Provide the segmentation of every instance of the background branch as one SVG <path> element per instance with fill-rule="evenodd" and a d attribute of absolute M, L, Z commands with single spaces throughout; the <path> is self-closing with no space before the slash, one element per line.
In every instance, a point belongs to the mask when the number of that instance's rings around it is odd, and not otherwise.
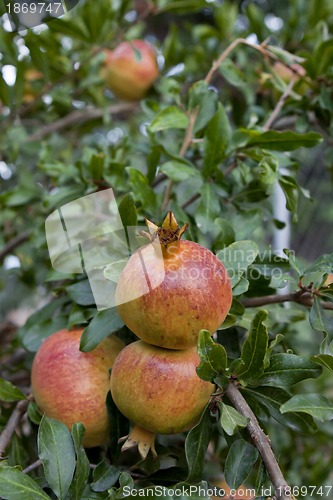
<path fill-rule="evenodd" d="M 307 293 L 300 295 L 296 292 L 297 293 L 289 293 L 281 295 L 277 294 L 259 297 L 254 297 L 243 299 L 242 304 L 246 307 L 258 307 L 269 304 L 274 304 L 288 302 L 294 302 L 310 307 L 313 305 L 313 298 L 311 294 Z M 323 309 L 333 310 L 333 303 L 325 302 L 320 302 Z"/>
<path fill-rule="evenodd" d="M 28 230 L 23 232 L 19 235 L 10 240 L 0 252 L 0 262 L 9 254 L 15 249 L 29 239 L 31 232 L 32 231 Z"/>
<path fill-rule="evenodd" d="M 29 402 L 29 398 L 24 400 L 19 401 L 14 410 L 7 423 L 0 436 L 0 460 L 4 455 L 5 451 L 11 440 L 12 436 L 28 406 Z"/>
<path fill-rule="evenodd" d="M 50 124 L 46 125 L 40 130 L 31 135 L 27 138 L 27 142 L 38 141 L 51 134 L 75 125 L 81 125 L 89 121 L 102 118 L 105 114 L 105 110 L 89 107 L 83 110 L 76 110 Z M 135 103 L 129 102 L 122 102 L 124 103 L 115 104 L 108 107 L 106 113 L 110 115 L 120 114 L 124 112 L 131 111 L 138 109 L 139 105 L 136 101 Z"/>
<path fill-rule="evenodd" d="M 246 418 L 249 419 L 247 427 L 253 441 L 261 456 L 269 475 L 275 490 L 275 495 L 278 500 L 290 500 L 292 497 L 286 494 L 285 492 L 288 487 L 271 447 L 269 437 L 265 435 L 259 424 L 259 422 L 234 382 L 230 381 L 227 389 L 225 393 L 238 411 Z"/>

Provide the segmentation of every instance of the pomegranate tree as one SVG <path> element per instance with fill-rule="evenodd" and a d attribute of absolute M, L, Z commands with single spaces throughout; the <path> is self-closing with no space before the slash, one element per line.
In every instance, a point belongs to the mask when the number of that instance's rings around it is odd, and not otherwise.
<path fill-rule="evenodd" d="M 106 398 L 109 388 L 109 370 L 112 366 L 116 356 L 124 346 L 123 341 L 113 336 L 105 339 L 91 352 L 81 352 L 79 348 L 82 329 L 68 330 L 64 329 L 55 333 L 46 339 L 37 352 L 33 362 L 32 371 L 32 391 L 36 402 L 41 411 L 47 415 L 64 423 L 70 430 L 74 423 L 79 422 L 83 423 L 86 430 L 83 443 L 85 447 L 93 447 L 107 443 L 109 426 L 106 404 Z"/>
<path fill-rule="evenodd" d="M 124 348 L 116 358 L 112 371 L 110 382 L 111 393 L 114 401 L 121 412 L 136 425 L 122 449 L 137 445 L 142 456 L 146 457 L 150 448 L 154 454 L 154 434 L 173 434 L 187 430 L 197 423 L 203 410 L 208 402 L 215 386 L 209 382 L 201 380 L 196 373 L 196 368 L 201 361 L 195 347 L 185 350 L 170 350 L 151 345 L 141 341 L 137 341 Z"/>
<path fill-rule="evenodd" d="M 199 331 L 206 328 L 213 334 L 224 320 L 230 310 L 232 299 L 232 289 L 226 269 L 220 260 L 210 251 L 197 243 L 180 239 L 187 228 L 187 224 L 180 229 L 173 214 L 169 212 L 160 228 L 151 222 L 147 221 L 151 243 L 145 246 L 132 255 L 121 274 L 118 283 L 115 297 L 118 311 L 126 325 L 141 339 L 150 344 L 170 349 L 186 349 L 197 345 Z"/>

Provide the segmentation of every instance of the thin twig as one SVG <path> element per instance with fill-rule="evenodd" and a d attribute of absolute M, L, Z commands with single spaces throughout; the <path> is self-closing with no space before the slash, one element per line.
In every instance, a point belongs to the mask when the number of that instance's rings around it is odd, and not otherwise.
<path fill-rule="evenodd" d="M 182 209 L 184 209 L 188 207 L 190 205 L 195 201 L 201 197 L 201 195 L 200 193 L 196 193 L 184 203 L 181 206 Z"/>
<path fill-rule="evenodd" d="M 253 297 L 242 300 L 242 304 L 246 307 L 259 307 L 264 305 L 281 303 L 288 302 L 294 302 L 310 307 L 313 305 L 313 299 L 312 295 L 306 293 L 299 296 L 296 291 L 296 293 L 290 293 L 279 295 L 277 294 L 259 297 Z M 333 303 L 327 302 L 321 302 L 321 306 L 325 309 L 329 310 L 333 310 Z"/>
<path fill-rule="evenodd" d="M 34 470 L 39 467 L 42 463 L 43 462 L 39 459 L 33 463 L 25 468 L 22 472 L 24 473 L 28 473 Z"/>
<path fill-rule="evenodd" d="M 254 444 L 258 450 L 261 456 L 272 482 L 277 500 L 290 500 L 292 497 L 286 493 L 288 485 L 282 473 L 271 447 L 269 437 L 265 435 L 259 424 L 259 422 L 234 382 L 231 381 L 228 386 L 225 393 L 238 411 L 248 420 L 247 428 L 250 434 Z"/>
<path fill-rule="evenodd" d="M 269 117 L 263 126 L 263 130 L 265 131 L 269 130 L 276 119 L 285 103 L 291 92 L 293 87 L 297 80 L 296 76 L 293 76 L 290 81 L 277 103 L 274 109 Z"/>
<path fill-rule="evenodd" d="M 46 125 L 40 130 L 31 135 L 27 138 L 27 142 L 38 141 L 51 134 L 67 128 L 73 125 L 80 125 L 89 121 L 102 118 L 105 114 L 105 110 L 89 107 L 83 110 L 76 110 L 50 124 Z M 132 111 L 138 107 L 138 102 L 133 103 L 125 102 L 113 105 L 112 105 L 107 108 L 106 113 L 112 115 L 122 113 L 128 111 Z"/>
<path fill-rule="evenodd" d="M 27 399 L 19 401 L 16 406 L 0 436 L 0 460 L 4 455 L 5 451 L 11 440 L 12 436 L 28 406 L 29 402 L 29 396 Z"/>
<path fill-rule="evenodd" d="M 32 231 L 28 230 L 23 232 L 19 235 L 10 240 L 0 252 L 0 262 L 9 254 L 16 248 L 28 240 Z"/>

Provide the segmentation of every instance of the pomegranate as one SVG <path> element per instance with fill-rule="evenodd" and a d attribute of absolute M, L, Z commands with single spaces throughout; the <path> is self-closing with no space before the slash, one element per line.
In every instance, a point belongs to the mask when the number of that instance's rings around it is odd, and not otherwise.
<path fill-rule="evenodd" d="M 106 57 L 102 73 L 103 78 L 116 97 L 126 100 L 138 100 L 144 97 L 151 86 L 158 76 L 159 72 L 157 64 L 155 51 L 150 44 L 142 40 L 135 40 L 128 42 L 123 42 L 113 50 L 104 50 Z"/>
<path fill-rule="evenodd" d="M 203 410 L 208 402 L 215 386 L 209 382 L 201 380 L 196 373 L 196 368 L 201 361 L 195 348 L 178 351 L 165 349 L 151 345 L 139 340 L 125 347 L 116 358 L 112 371 L 110 382 L 111 393 L 114 401 L 121 412 L 136 425 L 123 448 L 126 449 L 131 446 L 138 445 L 140 453 L 146 457 L 150 448 L 154 454 L 154 434 L 173 434 L 187 430 L 197 423 Z"/>
<path fill-rule="evenodd" d="M 83 443 L 84 447 L 92 447 L 101 445 L 107 442 L 109 426 L 106 404 L 106 397 L 109 390 L 109 371 L 117 355 L 124 346 L 123 341 L 113 336 L 105 339 L 92 351 L 83 353 L 79 350 L 82 328 L 69 331 L 64 329 L 55 333 L 46 339 L 37 352 L 32 365 L 32 391 L 36 402 L 41 411 L 47 415 L 64 423 L 70 430 L 74 423 L 79 422 L 83 423 L 86 430 Z"/>
<path fill-rule="evenodd" d="M 180 240 L 188 225 L 180 229 L 173 214 L 169 212 L 160 229 L 153 222 L 147 221 L 151 243 L 141 248 L 131 256 L 119 278 L 115 296 L 115 300 L 119 314 L 127 326 L 141 339 L 150 344 L 170 349 L 186 349 L 197 345 L 199 331 L 204 328 L 214 333 L 224 320 L 232 304 L 232 291 L 230 281 L 225 267 L 211 251 L 192 241 Z"/>

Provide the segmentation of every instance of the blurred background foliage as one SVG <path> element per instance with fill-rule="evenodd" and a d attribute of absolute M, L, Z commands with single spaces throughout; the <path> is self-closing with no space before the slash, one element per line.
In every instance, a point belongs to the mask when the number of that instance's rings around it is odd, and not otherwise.
<path fill-rule="evenodd" d="M 277 233 L 286 227 L 290 232 L 285 245 L 295 250 L 300 263 L 305 266 L 332 249 L 333 98 L 333 4 L 325 0 L 238 1 L 178 0 L 137 1 L 101 0 L 97 3 L 83 0 L 64 17 L 20 33 L 13 33 L 0 3 L 0 243 L 0 302 L 2 375 L 27 391 L 32 357 L 43 338 L 62 328 L 80 324 L 85 326 L 97 315 L 86 278 L 81 275 L 65 275 L 52 270 L 47 250 L 44 226 L 46 217 L 58 207 L 87 194 L 112 186 L 119 201 L 132 192 L 140 224 L 146 217 L 160 223 L 167 209 L 172 209 L 180 223 L 190 222 L 188 237 L 217 252 L 239 240 L 254 240 L 262 255 L 252 264 L 258 275 L 244 276 L 236 295 L 241 300 L 270 294 L 286 284 L 295 292 L 299 277 L 286 257 L 277 264 L 271 252 L 283 250 L 275 244 Z M 276 423 L 257 402 L 253 405 L 271 439 L 281 466 L 290 484 L 332 485 L 332 425 L 326 422 L 315 435 L 307 435 Z M 157 48 L 161 75 L 147 97 L 139 103 L 119 102 L 106 87 L 100 72 L 104 59 L 103 48 L 114 48 L 122 41 L 143 37 Z M 332 326 L 319 328 L 313 313 L 311 325 L 304 305 L 292 304 L 268 306 L 270 339 L 281 333 L 285 337 L 276 350 L 310 356 L 318 354 L 323 330 L 331 341 Z M 277 145 L 279 136 L 272 136 L 270 145 L 261 141 L 262 129 L 288 86 L 272 59 L 249 45 L 239 44 L 220 67 L 208 88 L 202 81 L 219 55 L 237 38 L 243 38 L 250 44 L 268 46 L 275 57 L 290 65 L 299 63 L 307 72 L 289 93 L 270 127 L 271 131 L 294 131 L 300 136 L 285 136 L 292 144 Z M 218 333 L 220 341 L 226 345 L 231 358 L 236 358 L 255 311 L 243 308 L 236 299 L 231 328 Z M 10 464 L 25 467 L 35 459 L 34 430 L 13 438 L 8 455 Z M 203 479 L 213 480 L 221 474 L 230 442 L 217 435 L 214 449 L 206 463 Z M 194 139 L 183 160 L 179 153 L 186 128 L 184 111 L 200 106 Z M 319 379 L 298 383 L 297 391 L 319 392 L 333 398 L 331 376 L 326 370 Z M 165 442 L 179 458 L 177 475 L 185 465 L 177 436 Z M 138 464 L 139 472 L 160 480 L 155 463 Z M 319 285 L 328 267 L 305 279 Z M 271 280 L 272 269 L 277 267 L 286 273 L 278 283 Z M 0 425 L 5 425 L 12 407 L 2 409 Z M 95 450 L 89 458 L 94 462 L 103 456 Z M 255 484 L 258 469 L 250 475 L 249 484 Z M 270 269 L 269 274 L 259 271 L 265 262 Z M 166 198 L 167 185 L 171 187 L 170 199 Z M 108 498 L 97 494 L 86 498 Z M 173 127 L 166 124 L 168 113 Z M 277 186 L 284 192 L 282 201 Z"/>

